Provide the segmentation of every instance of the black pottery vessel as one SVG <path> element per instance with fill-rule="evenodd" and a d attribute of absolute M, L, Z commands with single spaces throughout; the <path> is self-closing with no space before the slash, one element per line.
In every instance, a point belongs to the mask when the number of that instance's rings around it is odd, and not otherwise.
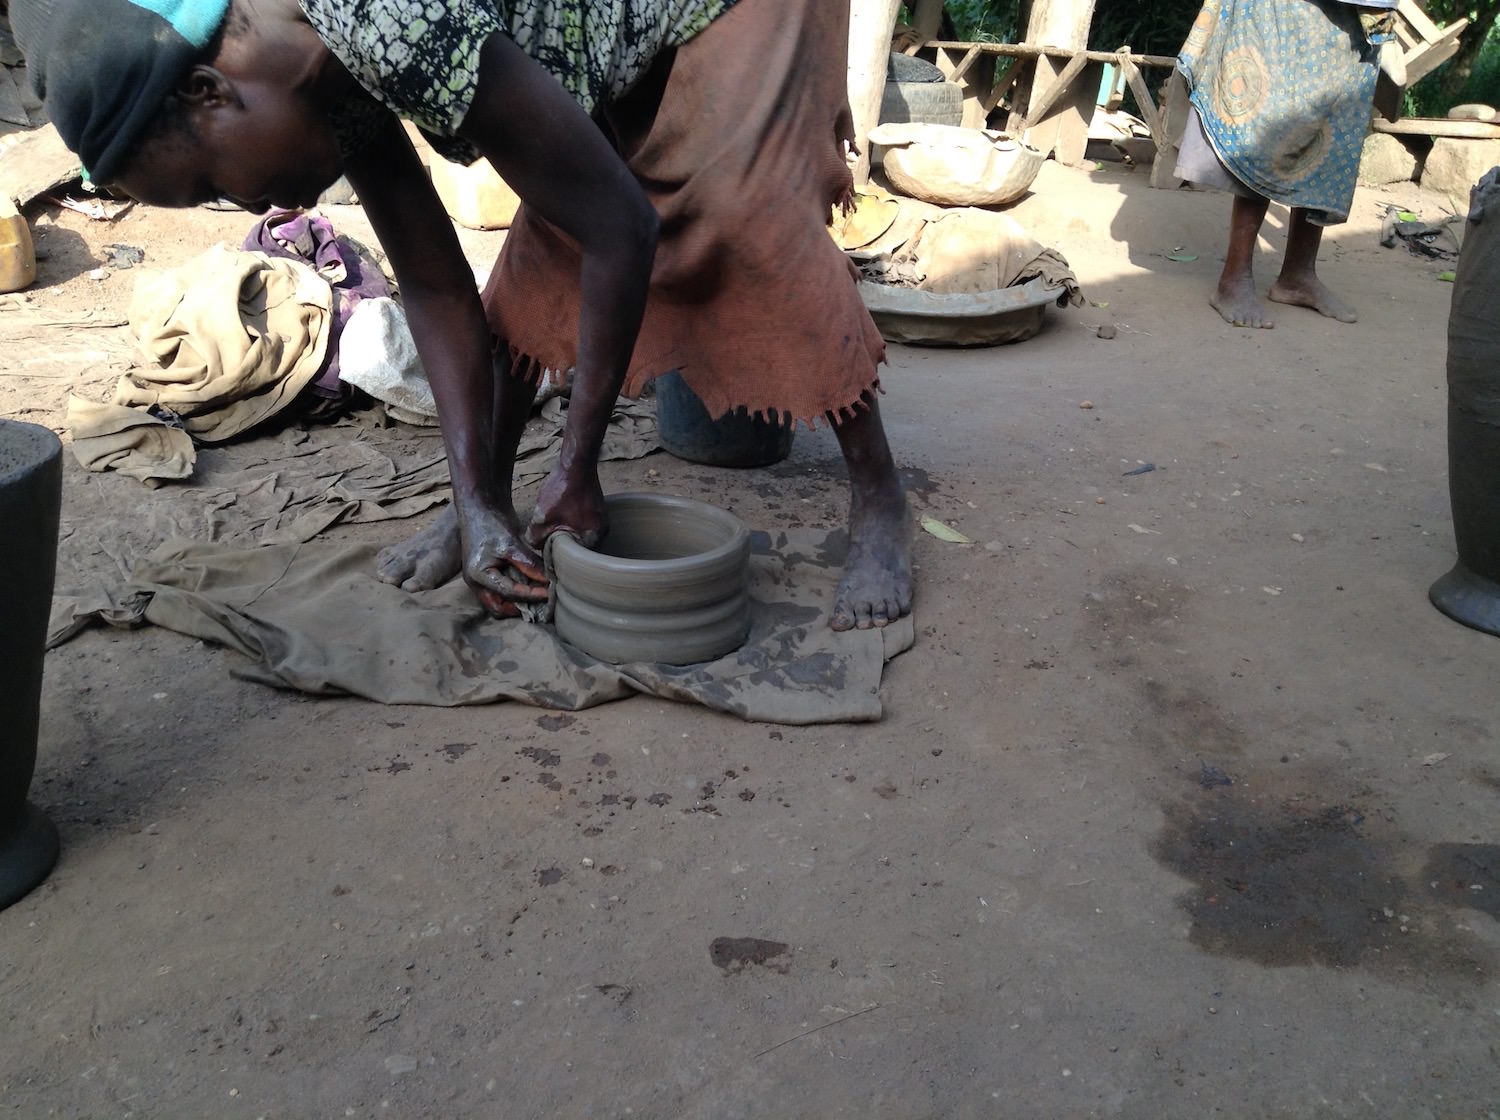
<path fill-rule="evenodd" d="M 1450 496 L 1458 555 L 1457 565 L 1430 587 L 1432 604 L 1460 623 L 1500 636 L 1500 167 L 1489 172 L 1473 190 L 1465 236 L 1456 275 L 1448 332 L 1448 427 Z"/>
<path fill-rule="evenodd" d="M 659 439 L 664 449 L 678 458 L 711 466 L 745 468 L 771 465 L 786 458 L 791 452 L 795 428 L 752 416 L 741 410 L 715 420 L 678 371 L 672 370 L 654 379 Z"/>
<path fill-rule="evenodd" d="M 51 431 L 35 425 L 0 419 L 0 570 L 0 909 L 13 904 L 45 879 L 58 858 L 58 836 L 54 826 L 27 798 L 36 760 L 45 642 L 54 580 L 61 491 L 61 444 Z"/>

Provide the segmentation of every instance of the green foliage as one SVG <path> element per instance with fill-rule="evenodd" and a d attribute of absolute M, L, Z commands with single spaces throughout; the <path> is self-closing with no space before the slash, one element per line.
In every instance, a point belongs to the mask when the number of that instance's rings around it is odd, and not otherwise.
<path fill-rule="evenodd" d="M 1183 44 L 1202 5 L 1201 0 L 1163 0 L 1159 3 L 1143 3 L 1138 0 L 1097 0 L 1094 19 L 1089 38 L 1089 46 L 1108 51 L 1127 45 L 1136 53 L 1175 56 Z"/>
<path fill-rule="evenodd" d="M 947 0 L 946 10 L 954 25 L 958 40 L 972 42 L 1017 42 L 1021 32 L 1022 0 Z"/>
<path fill-rule="evenodd" d="M 1186 36 L 1202 0 L 1166 0 L 1162 3 L 1146 3 L 1141 0 L 1098 0 L 1089 45 L 1108 50 L 1126 44 L 1138 52 L 1175 54 Z M 946 10 L 958 39 L 964 41 L 1019 41 L 1024 33 L 1025 0 L 947 0 Z"/>
<path fill-rule="evenodd" d="M 1407 116 L 1442 117 L 1454 105 L 1477 102 L 1500 108 L 1500 28 L 1492 29 L 1478 55 L 1466 82 L 1455 89 L 1448 89 L 1444 80 L 1451 63 L 1445 65 L 1407 91 L 1404 111 Z"/>

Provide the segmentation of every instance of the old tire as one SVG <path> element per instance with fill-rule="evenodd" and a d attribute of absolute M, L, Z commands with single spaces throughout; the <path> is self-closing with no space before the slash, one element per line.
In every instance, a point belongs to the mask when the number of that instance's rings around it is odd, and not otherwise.
<path fill-rule="evenodd" d="M 887 81 L 883 92 L 879 123 L 927 123 L 960 126 L 963 119 L 963 88 L 955 83 L 946 81 L 930 82 Z"/>

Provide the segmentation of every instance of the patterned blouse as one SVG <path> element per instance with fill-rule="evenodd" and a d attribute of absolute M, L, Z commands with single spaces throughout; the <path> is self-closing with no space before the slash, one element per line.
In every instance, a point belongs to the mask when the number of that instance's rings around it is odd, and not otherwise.
<path fill-rule="evenodd" d="M 630 90 L 662 51 L 686 43 L 737 0 L 298 0 L 321 40 L 377 102 L 419 126 L 443 158 L 470 164 L 479 154 L 456 135 L 475 95 L 482 46 L 495 31 L 503 32 L 561 82 L 587 113 Z M 379 114 L 349 104 L 332 114 L 345 153 L 359 149 L 378 127 Z"/>

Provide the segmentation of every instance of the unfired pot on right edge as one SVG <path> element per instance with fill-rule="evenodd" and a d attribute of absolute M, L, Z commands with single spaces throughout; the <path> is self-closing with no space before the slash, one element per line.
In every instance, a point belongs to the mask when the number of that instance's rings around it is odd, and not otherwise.
<path fill-rule="evenodd" d="M 1472 191 L 1470 212 L 1456 276 L 1448 332 L 1448 426 L 1450 495 L 1458 555 L 1457 565 L 1430 588 L 1430 599 L 1442 612 L 1470 627 L 1500 636 L 1500 167 L 1490 171 Z"/>
<path fill-rule="evenodd" d="M 0 576 L 0 909 L 13 904 L 46 878 L 58 856 L 58 836 L 52 823 L 26 799 L 35 766 L 46 633 L 54 579 L 61 490 L 61 444 L 50 430 L 35 425 L 0 419 Z"/>

